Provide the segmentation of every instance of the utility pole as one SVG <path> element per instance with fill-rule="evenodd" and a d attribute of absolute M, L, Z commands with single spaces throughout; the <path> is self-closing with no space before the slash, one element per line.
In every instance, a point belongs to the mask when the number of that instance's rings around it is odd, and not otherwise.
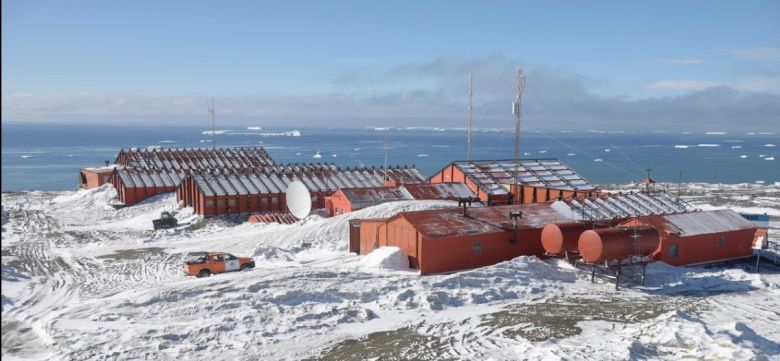
<path fill-rule="evenodd" d="M 522 65 L 518 65 L 516 79 L 516 98 L 513 104 L 512 110 L 514 115 L 515 123 L 515 141 L 514 160 L 515 164 L 514 171 L 514 192 L 513 197 L 518 199 L 519 191 L 519 181 L 520 149 L 520 122 L 521 100 L 522 94 L 525 88 L 525 77 L 522 69 Z"/>
<path fill-rule="evenodd" d="M 212 130 L 211 132 L 212 136 L 212 148 L 215 149 L 216 147 L 216 139 L 215 118 L 215 114 L 214 99 L 212 98 L 211 97 L 210 102 L 208 109 L 210 122 Z"/>
<path fill-rule="evenodd" d="M 467 159 L 470 163 L 472 160 L 472 85 L 473 77 L 470 72 L 468 83 L 468 110 L 467 145 Z"/>

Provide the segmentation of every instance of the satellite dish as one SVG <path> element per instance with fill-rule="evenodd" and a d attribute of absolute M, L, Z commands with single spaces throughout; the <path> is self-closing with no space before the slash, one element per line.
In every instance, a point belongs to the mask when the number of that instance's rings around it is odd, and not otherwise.
<path fill-rule="evenodd" d="M 308 216 L 311 210 L 312 201 L 310 193 L 306 187 L 301 181 L 295 180 L 288 185 L 286 193 L 286 201 L 289 212 L 295 217 L 299 219 L 302 219 Z"/>

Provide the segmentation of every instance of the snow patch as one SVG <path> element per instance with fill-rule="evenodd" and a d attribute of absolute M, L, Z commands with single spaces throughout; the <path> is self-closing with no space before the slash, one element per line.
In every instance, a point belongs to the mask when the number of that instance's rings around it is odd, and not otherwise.
<path fill-rule="evenodd" d="M 410 269 L 408 257 L 397 247 L 381 247 L 366 255 L 360 262 L 361 267 L 365 268 L 391 270 L 405 271 Z"/>

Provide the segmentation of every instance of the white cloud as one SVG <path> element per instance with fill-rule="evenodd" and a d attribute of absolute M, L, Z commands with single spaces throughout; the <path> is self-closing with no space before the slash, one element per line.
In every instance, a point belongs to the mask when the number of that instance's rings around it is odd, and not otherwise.
<path fill-rule="evenodd" d="M 757 47 L 755 48 L 742 48 L 728 49 L 727 51 L 732 54 L 739 57 L 749 59 L 763 59 L 780 58 L 780 48 L 776 47 Z"/>
<path fill-rule="evenodd" d="M 660 80 L 647 85 L 646 86 L 647 88 L 661 90 L 701 90 L 722 85 L 722 83 L 712 81 L 690 80 Z"/>
<path fill-rule="evenodd" d="M 439 58 L 429 62 L 403 64 L 383 70 L 360 69 L 333 80 L 343 84 L 338 92 L 294 95 L 264 95 L 216 97 L 217 122 L 224 125 L 244 125 L 316 127 L 360 127 L 368 125 L 463 127 L 466 120 L 466 81 L 468 72 L 474 72 L 474 120 L 478 127 L 511 127 L 513 119 L 508 105 L 514 99 L 514 63 L 497 55 L 479 58 L 461 59 L 454 57 Z M 652 89 L 678 90 L 671 95 L 661 92 L 661 97 L 629 99 L 600 95 L 594 91 L 601 81 L 558 68 L 528 66 L 527 71 L 527 87 L 523 99 L 523 122 L 530 128 L 575 129 L 679 129 L 751 127 L 756 130 L 775 125 L 780 111 L 780 84 L 771 71 L 733 80 L 728 83 L 706 80 L 662 80 L 646 86 Z M 2 121 L 22 121 L 87 123 L 206 124 L 206 96 L 163 96 L 136 94 L 80 94 L 75 92 L 67 95 L 2 95 Z M 377 91 L 372 84 L 393 81 L 400 86 L 395 90 Z M 734 114 L 739 114 L 740 122 L 735 122 Z"/>

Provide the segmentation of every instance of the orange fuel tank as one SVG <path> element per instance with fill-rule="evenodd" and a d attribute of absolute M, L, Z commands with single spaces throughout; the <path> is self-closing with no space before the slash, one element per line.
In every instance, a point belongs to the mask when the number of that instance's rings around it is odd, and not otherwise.
<path fill-rule="evenodd" d="M 636 254 L 643 256 L 649 256 L 657 249 L 660 242 L 660 235 L 653 227 L 615 227 L 613 228 L 608 228 L 584 231 L 579 237 L 578 244 L 580 254 L 585 261 L 596 263 L 614 259 L 623 259 Z"/>
<path fill-rule="evenodd" d="M 578 252 L 578 241 L 581 234 L 586 231 L 594 228 L 594 224 L 573 222 L 563 222 L 555 224 L 549 224 L 544 227 L 541 233 L 541 238 L 542 244 L 546 252 L 553 254 L 558 254 L 566 252 Z"/>

